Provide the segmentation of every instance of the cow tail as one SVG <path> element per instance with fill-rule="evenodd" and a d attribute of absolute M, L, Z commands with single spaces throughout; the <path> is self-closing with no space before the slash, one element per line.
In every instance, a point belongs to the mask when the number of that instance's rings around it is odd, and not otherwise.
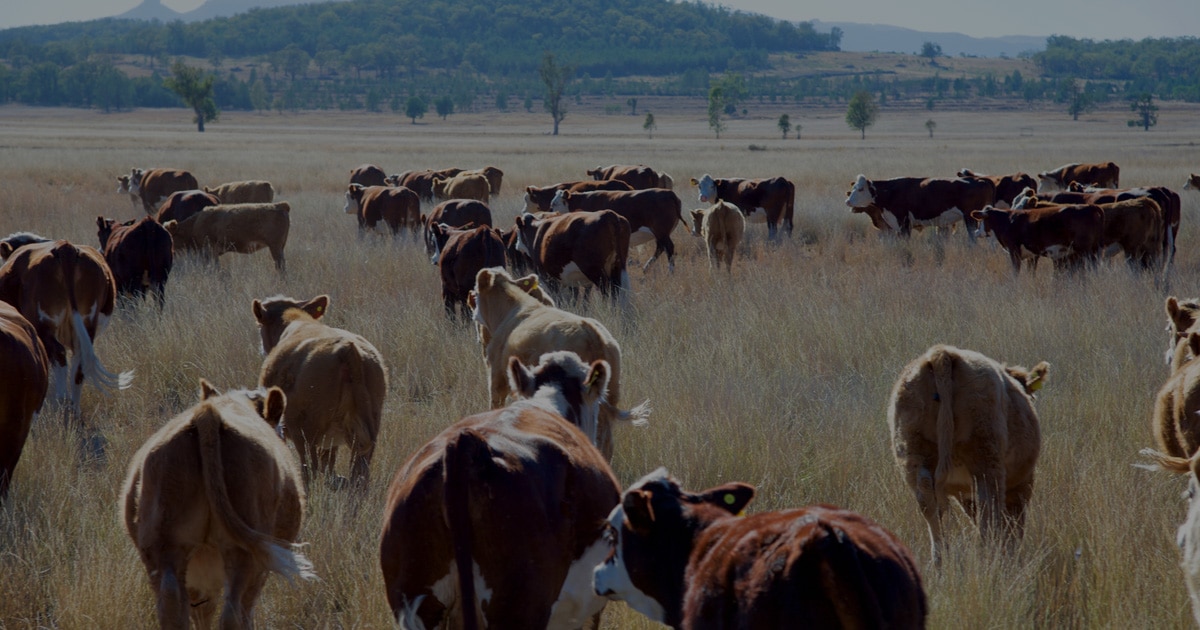
<path fill-rule="evenodd" d="M 1150 448 L 1142 448 L 1139 454 L 1151 460 L 1152 464 L 1142 464 L 1137 466 L 1154 470 L 1162 470 L 1176 474 L 1184 474 L 1190 472 L 1190 460 L 1186 458 L 1170 456 Z"/>
<path fill-rule="evenodd" d="M 936 433 L 938 460 L 934 477 L 935 497 L 940 511 L 944 494 L 944 484 L 950 471 L 955 431 L 953 405 L 954 407 L 953 358 L 951 354 L 940 349 L 930 357 L 929 362 L 933 373 L 935 388 L 935 399 L 938 403 L 938 413 L 936 427 Z"/>
<path fill-rule="evenodd" d="M 443 470 L 444 514 L 452 544 L 457 575 L 464 630 L 477 630 L 481 627 L 478 613 L 472 553 L 473 527 L 470 506 L 469 481 L 473 471 L 486 470 L 491 464 L 491 452 L 485 438 L 473 430 L 467 429 L 452 437 L 447 443 L 443 460 Z"/>
<path fill-rule="evenodd" d="M 104 394 L 110 394 L 112 389 L 125 389 L 130 386 L 134 372 L 129 371 L 118 374 L 112 373 L 103 366 L 95 352 L 91 337 L 80 313 L 75 292 L 75 280 L 79 265 L 80 252 L 77 247 L 67 243 L 54 249 L 54 255 L 61 267 L 70 309 L 74 341 L 71 349 L 74 355 L 79 357 L 81 368 L 88 381 L 92 383 Z"/>
<path fill-rule="evenodd" d="M 828 601 L 833 604 L 835 614 L 843 628 L 883 628 L 889 624 L 883 616 L 883 605 L 872 581 L 866 574 L 863 565 L 864 561 L 871 563 L 871 558 L 865 558 L 855 542 L 844 530 L 822 519 L 817 525 L 823 532 L 817 545 L 823 548 L 819 556 L 818 579 Z M 885 589 L 893 593 L 900 590 L 898 584 L 888 584 Z"/>
<path fill-rule="evenodd" d="M 312 564 L 300 551 L 300 547 L 255 530 L 244 521 L 233 506 L 227 491 L 221 446 L 222 418 L 210 405 L 204 405 L 193 421 L 198 439 L 202 481 L 214 519 L 222 525 L 237 546 L 249 552 L 269 570 L 278 573 L 294 585 L 295 578 L 312 579 L 316 577 L 312 570 Z"/>

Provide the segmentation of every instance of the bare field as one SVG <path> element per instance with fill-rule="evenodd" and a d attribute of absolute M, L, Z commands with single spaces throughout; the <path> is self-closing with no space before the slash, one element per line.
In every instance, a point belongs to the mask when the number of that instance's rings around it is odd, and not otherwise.
<path fill-rule="evenodd" d="M 79 432 L 66 429 L 48 412 L 35 425 L 0 517 L 0 627 L 129 628 L 154 625 L 152 591 L 115 509 L 129 458 L 158 425 L 196 400 L 200 376 L 222 388 L 254 385 L 262 359 L 250 301 L 279 293 L 301 298 L 330 294 L 329 323 L 362 334 L 382 351 L 391 373 L 370 490 L 360 502 L 314 483 L 302 535 L 321 580 L 292 588 L 274 577 L 257 608 L 262 627 L 379 628 L 391 625 L 379 573 L 377 541 L 387 483 L 406 457 L 446 424 L 487 407 L 485 372 L 474 331 L 445 320 L 437 274 L 415 244 L 378 237 L 359 242 L 354 219 L 341 212 L 349 168 L 367 161 L 394 173 L 412 168 L 497 165 L 507 173 L 503 193 L 492 205 L 499 224 L 510 225 L 524 187 L 582 178 L 584 169 L 611 163 L 644 163 L 673 174 L 685 208 L 699 206 L 688 177 L 787 175 L 797 186 L 796 237 L 776 247 L 764 243 L 765 227 L 750 227 L 748 247 L 730 275 L 710 272 L 697 240 L 676 229 L 680 255 L 674 275 L 661 260 L 645 275 L 633 269 L 634 316 L 625 322 L 604 303 L 582 309 L 607 324 L 624 348 L 624 403 L 653 402 L 650 428 L 617 430 L 614 469 L 624 485 L 663 464 L 691 490 L 737 479 L 758 486 L 753 511 L 829 502 L 862 512 L 895 532 L 913 548 L 923 570 L 935 628 L 1165 628 L 1190 626 L 1191 614 L 1173 534 L 1185 515 L 1183 480 L 1134 469 L 1138 449 L 1154 444 L 1148 421 L 1155 394 L 1166 378 L 1163 293 L 1117 261 L 1083 277 L 1056 276 L 1045 263 L 1036 275 L 1012 276 L 1006 254 L 987 244 L 969 247 L 961 230 L 943 240 L 925 233 L 903 243 L 880 238 L 842 203 L 853 176 L 949 176 L 963 166 L 985 172 L 1040 171 L 1068 162 L 1113 160 L 1122 166 L 1122 184 L 1181 186 L 1188 172 L 1200 170 L 1200 109 L 1164 106 L 1153 132 L 1128 130 L 1121 109 L 1103 110 L 1075 123 L 1060 113 L 885 112 L 863 142 L 836 110 L 781 110 L 731 122 L 719 141 L 708 132 L 701 110 L 684 103 L 677 115 L 666 101 L 652 105 L 660 128 L 650 140 L 641 130 L 642 116 L 607 116 L 586 107 L 570 114 L 555 138 L 543 113 L 459 115 L 414 125 L 392 114 L 227 114 L 199 135 L 184 110 L 152 110 L 112 115 L 68 110 L 0 107 L 0 235 L 23 229 L 95 246 L 97 215 L 130 219 L 141 213 L 115 191 L 115 176 L 136 165 L 187 168 L 206 186 L 237 179 L 269 179 L 293 206 L 286 281 L 278 278 L 266 253 L 223 256 L 219 273 L 181 259 L 171 275 L 163 314 L 146 303 L 123 311 L 97 341 L 98 355 L 111 370 L 137 369 L 133 387 L 108 399 L 85 387 L 85 420 L 107 443 L 105 459 L 86 458 Z M 949 520 L 953 550 L 941 570 L 931 567 L 927 529 L 891 455 L 885 408 L 891 386 L 904 365 L 934 343 L 953 343 L 1017 365 L 1051 362 L 1050 380 L 1038 397 L 1044 444 L 1025 539 L 1011 555 L 978 549 L 961 514 Z M 1173 294 L 1200 295 L 1199 196 L 1186 190 Z M 653 625 L 618 603 L 605 612 L 605 628 L 641 628 Z M 802 139 L 780 140 L 773 119 L 786 112 L 803 125 Z M 931 116 L 939 124 L 932 140 L 921 125 Z"/>

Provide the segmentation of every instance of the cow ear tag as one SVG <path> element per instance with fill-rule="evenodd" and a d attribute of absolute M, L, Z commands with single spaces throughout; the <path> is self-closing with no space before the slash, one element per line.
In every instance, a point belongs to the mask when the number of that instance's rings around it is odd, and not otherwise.
<path fill-rule="evenodd" d="M 318 314 L 323 313 L 324 309 L 324 307 L 322 306 L 317 306 L 316 310 Z"/>
<path fill-rule="evenodd" d="M 1044 379 L 1039 379 L 1029 386 L 1029 390 L 1032 392 L 1037 392 L 1042 388 L 1044 383 Z"/>
<path fill-rule="evenodd" d="M 734 505 L 737 499 L 733 493 L 725 493 L 723 497 L 725 504 L 730 506 Z M 740 518 L 745 516 L 745 508 L 735 515 Z"/>

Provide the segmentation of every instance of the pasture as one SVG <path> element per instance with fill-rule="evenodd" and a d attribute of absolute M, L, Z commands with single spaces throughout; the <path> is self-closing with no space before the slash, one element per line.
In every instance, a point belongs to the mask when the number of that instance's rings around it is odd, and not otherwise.
<path fill-rule="evenodd" d="M 572 110 L 554 138 L 546 114 L 460 115 L 415 126 L 398 116 L 335 113 L 255 114 L 229 112 L 199 135 L 185 110 L 104 113 L 0 107 L 0 235 L 23 229 L 96 247 L 96 215 L 128 220 L 143 213 L 116 191 L 115 177 L 135 166 L 184 168 L 206 185 L 241 179 L 268 179 L 292 206 L 286 280 L 278 277 L 267 253 L 222 256 L 219 273 L 179 255 L 161 315 L 150 301 L 121 311 L 95 345 L 110 371 L 137 370 L 132 387 L 107 399 L 89 386 L 82 397 L 86 429 L 66 428 L 49 407 L 35 423 L 0 517 L 0 627 L 129 628 L 154 625 L 152 589 L 116 511 L 129 458 L 156 427 L 197 400 L 200 376 L 222 389 L 255 385 L 262 359 L 250 301 L 282 293 L 297 298 L 331 295 L 327 323 L 361 334 L 382 352 L 391 376 L 369 490 L 361 500 L 312 484 L 302 540 L 321 580 L 292 588 L 274 576 L 259 602 L 257 618 L 265 628 L 383 628 L 391 625 L 378 564 L 378 539 L 387 484 L 408 455 L 450 422 L 487 408 L 486 373 L 474 330 L 444 317 L 438 275 L 419 245 L 379 235 L 359 242 L 354 218 L 342 212 L 349 168 L 368 161 L 391 173 L 420 168 L 499 166 L 505 173 L 503 192 L 491 205 L 499 226 L 510 227 L 525 187 L 583 178 L 585 169 L 613 163 L 643 163 L 672 174 L 685 210 L 700 206 L 687 179 L 702 176 L 789 177 L 796 185 L 795 235 L 778 246 L 765 243 L 766 227 L 753 224 L 731 274 L 710 271 L 699 240 L 675 229 L 679 255 L 673 276 L 660 259 L 646 275 L 631 266 L 633 314 L 628 319 L 600 300 L 572 309 L 601 319 L 623 346 L 623 404 L 652 401 L 649 428 L 617 427 L 613 467 L 624 486 L 662 464 L 692 491 L 736 479 L 758 487 L 750 512 L 825 502 L 862 512 L 897 534 L 915 552 L 923 572 L 934 628 L 1170 628 L 1192 624 L 1174 532 L 1186 513 L 1184 480 L 1133 468 L 1139 448 L 1154 445 L 1149 420 L 1155 394 L 1167 377 L 1164 293 L 1116 260 L 1082 276 L 1056 275 L 1048 262 L 1015 278 L 1005 253 L 988 243 L 969 247 L 961 229 L 945 238 L 926 232 L 902 242 L 877 236 L 864 215 L 852 215 L 842 201 L 853 177 L 952 176 L 962 166 L 988 173 L 1043 171 L 1067 162 L 1112 160 L 1121 166 L 1121 185 L 1165 185 L 1179 191 L 1188 172 L 1199 171 L 1200 109 L 1164 106 L 1152 132 L 1126 129 L 1127 110 L 1113 106 L 1074 122 L 1060 112 L 885 111 L 863 141 L 844 124 L 842 109 L 791 111 L 803 138 L 782 140 L 773 124 L 779 113 L 731 121 L 720 139 L 714 139 L 696 102 L 672 112 L 649 97 L 641 103 L 659 122 L 652 140 L 641 129 L 641 118 Z M 950 551 L 941 569 L 932 567 L 926 525 L 893 459 L 886 419 L 887 398 L 902 367 L 937 342 L 973 349 L 1010 364 L 1051 363 L 1048 383 L 1037 398 L 1043 442 L 1025 538 L 1009 555 L 979 548 L 960 510 L 948 520 Z M 1183 190 L 1183 219 L 1170 291 L 1183 296 L 1200 295 L 1200 194 Z M 652 625 L 620 603 L 606 608 L 604 628 L 644 628 Z M 922 125 L 930 117 L 938 122 L 932 140 Z M 83 443 L 106 443 L 103 458 Z"/>

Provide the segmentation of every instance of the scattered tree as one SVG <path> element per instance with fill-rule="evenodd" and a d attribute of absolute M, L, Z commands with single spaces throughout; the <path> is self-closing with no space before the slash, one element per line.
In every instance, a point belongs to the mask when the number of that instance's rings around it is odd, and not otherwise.
<path fill-rule="evenodd" d="M 930 138 L 933 138 L 933 133 L 937 125 L 933 119 L 929 119 L 923 124 L 928 131 Z"/>
<path fill-rule="evenodd" d="M 793 129 L 795 133 L 795 138 L 799 140 L 801 137 L 801 133 L 802 125 L 798 123 L 793 125 Z"/>
<path fill-rule="evenodd" d="M 188 66 L 181 61 L 176 61 L 172 67 L 172 76 L 165 79 L 163 85 L 179 95 L 184 102 L 193 109 L 195 116 L 193 121 L 197 124 L 199 132 L 204 132 L 206 122 L 217 121 L 220 112 L 213 99 L 214 76 L 206 73 L 199 69 Z"/>
<path fill-rule="evenodd" d="M 788 134 L 792 127 L 789 116 L 787 113 L 781 115 L 778 120 L 777 125 L 782 134 L 782 139 L 786 139 Z"/>
<path fill-rule="evenodd" d="M 453 98 L 449 95 L 444 95 L 435 101 L 435 108 L 438 115 L 444 120 L 448 117 L 447 116 L 453 113 L 455 104 Z"/>
<path fill-rule="evenodd" d="M 1072 117 L 1073 120 L 1077 121 L 1080 115 L 1097 109 L 1097 103 L 1092 92 L 1086 89 L 1082 89 L 1074 78 L 1069 78 L 1066 93 L 1066 98 L 1068 102 L 1068 112 Z"/>
<path fill-rule="evenodd" d="M 653 131 L 657 128 L 656 122 L 654 116 L 651 112 L 647 112 L 643 125 L 643 129 L 647 132 L 648 138 L 652 138 Z"/>
<path fill-rule="evenodd" d="M 1142 126 L 1145 132 L 1157 124 L 1157 112 L 1159 108 L 1154 104 L 1152 94 L 1147 92 L 1143 93 L 1131 100 L 1131 111 L 1136 112 L 1137 118 L 1127 121 L 1128 127 L 1133 127 Z"/>
<path fill-rule="evenodd" d="M 295 44 L 290 44 L 278 53 L 281 57 L 281 65 L 284 71 L 291 80 L 295 81 L 297 75 L 305 75 L 310 64 L 311 59 L 308 53 Z"/>
<path fill-rule="evenodd" d="M 507 111 L 508 107 L 508 96 L 507 92 L 503 90 L 499 90 L 496 95 L 495 100 L 495 106 L 500 111 Z"/>
<path fill-rule="evenodd" d="M 262 79 L 258 79 L 252 83 L 249 89 L 249 94 L 252 106 L 255 110 L 260 111 L 270 110 L 271 102 L 264 83 Z"/>
<path fill-rule="evenodd" d="M 920 55 L 929 59 L 931 65 L 936 65 L 936 58 L 943 55 L 942 47 L 938 43 L 927 41 L 923 43 Z"/>
<path fill-rule="evenodd" d="M 528 113 L 532 113 L 533 105 L 533 100 L 531 96 L 526 96 L 523 103 L 523 106 Z"/>
<path fill-rule="evenodd" d="M 405 115 L 411 119 L 411 124 L 415 124 L 416 118 L 422 118 L 428 109 L 428 105 L 424 99 L 416 94 L 408 98 L 405 107 Z"/>
<path fill-rule="evenodd" d="M 629 98 L 626 103 L 631 109 L 631 116 L 636 116 L 637 98 Z"/>
<path fill-rule="evenodd" d="M 559 132 L 559 124 L 565 117 L 567 110 L 563 99 L 567 85 L 574 74 L 574 68 L 568 65 L 559 65 L 551 52 L 545 51 L 539 73 L 540 77 L 546 89 L 543 105 L 546 111 L 551 113 L 553 122 L 553 135 L 557 136 Z"/>
<path fill-rule="evenodd" d="M 866 91 L 857 91 L 849 102 L 845 118 L 847 123 L 852 128 L 861 131 L 861 139 L 865 139 L 865 129 L 873 125 L 878 113 L 878 107 L 872 94 Z"/>
<path fill-rule="evenodd" d="M 721 86 L 713 86 L 710 90 L 708 98 L 708 122 L 710 127 L 714 132 L 718 140 L 721 132 L 725 130 L 725 126 L 722 120 L 722 113 L 724 108 L 725 98 Z"/>

